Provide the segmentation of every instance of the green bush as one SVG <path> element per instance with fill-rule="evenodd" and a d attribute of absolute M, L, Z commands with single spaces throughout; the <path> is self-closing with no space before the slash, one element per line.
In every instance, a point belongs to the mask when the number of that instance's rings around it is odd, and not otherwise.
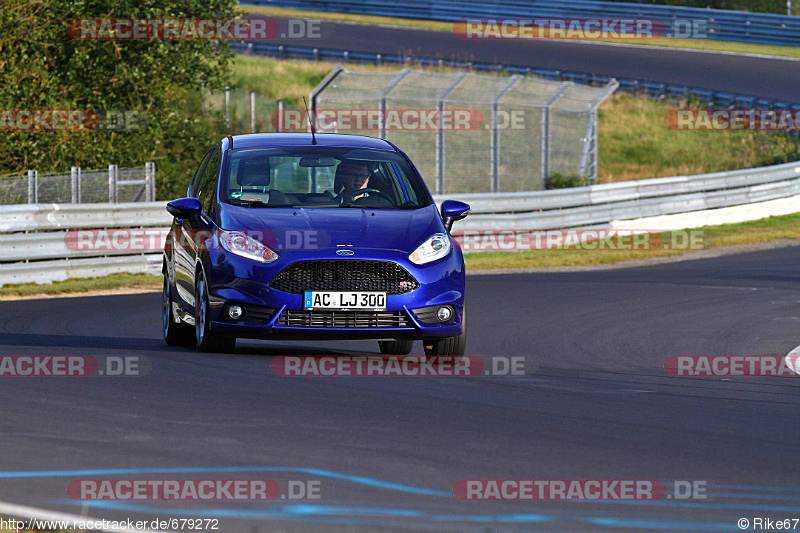
<path fill-rule="evenodd" d="M 571 174 L 567 175 L 557 172 L 552 172 L 546 182 L 546 189 L 560 189 L 585 186 L 588 185 L 588 181 L 577 174 Z"/>

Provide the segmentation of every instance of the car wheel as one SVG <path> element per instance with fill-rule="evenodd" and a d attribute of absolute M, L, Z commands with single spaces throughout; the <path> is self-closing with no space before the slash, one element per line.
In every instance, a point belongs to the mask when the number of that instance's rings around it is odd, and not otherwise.
<path fill-rule="evenodd" d="M 164 339 L 168 345 L 177 346 L 192 346 L 195 341 L 195 337 L 192 327 L 182 322 L 176 322 L 173 309 L 169 278 L 165 273 L 164 278 L 162 298 L 162 327 Z"/>
<path fill-rule="evenodd" d="M 442 356 L 457 359 L 465 354 L 467 329 L 466 322 L 466 305 L 462 314 L 462 332 L 460 335 L 431 340 L 427 340 L 423 342 L 426 356 Z"/>
<path fill-rule="evenodd" d="M 394 340 L 392 341 L 379 341 L 380 350 L 382 354 L 391 355 L 406 355 L 410 353 L 413 347 L 413 340 Z"/>
<path fill-rule="evenodd" d="M 208 311 L 209 305 L 208 301 L 207 286 L 202 272 L 198 277 L 195 288 L 195 331 L 196 343 L 199 349 L 204 352 L 232 352 L 235 348 L 236 339 L 217 335 L 210 331 L 210 321 L 208 315 Z"/>

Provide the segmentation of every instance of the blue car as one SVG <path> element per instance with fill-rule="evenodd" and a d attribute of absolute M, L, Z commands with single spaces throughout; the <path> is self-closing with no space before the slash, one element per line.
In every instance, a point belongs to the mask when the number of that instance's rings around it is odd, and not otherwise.
<path fill-rule="evenodd" d="M 440 212 L 418 171 L 404 152 L 389 141 L 356 135 L 256 134 L 227 137 L 209 149 L 198 166 L 185 197 L 168 203 L 167 210 L 174 218 L 165 246 L 162 313 L 164 338 L 169 345 L 197 345 L 202 351 L 223 352 L 234 350 L 237 338 L 270 339 L 377 339 L 382 353 L 400 355 L 410 353 L 414 340 L 422 340 L 427 355 L 463 356 L 465 348 L 465 267 L 460 246 L 450 234 L 453 222 L 468 216 L 469 205 L 451 200 L 443 201 Z"/>

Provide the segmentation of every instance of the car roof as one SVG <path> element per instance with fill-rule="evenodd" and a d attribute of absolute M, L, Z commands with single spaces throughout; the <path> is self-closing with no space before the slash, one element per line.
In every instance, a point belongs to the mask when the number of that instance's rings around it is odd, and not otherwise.
<path fill-rule="evenodd" d="M 257 133 L 232 136 L 232 143 L 228 149 L 277 147 L 284 146 L 313 146 L 311 133 Z M 360 148 L 390 151 L 396 151 L 393 145 L 384 140 L 366 136 L 341 134 L 316 133 L 317 146 Z"/>

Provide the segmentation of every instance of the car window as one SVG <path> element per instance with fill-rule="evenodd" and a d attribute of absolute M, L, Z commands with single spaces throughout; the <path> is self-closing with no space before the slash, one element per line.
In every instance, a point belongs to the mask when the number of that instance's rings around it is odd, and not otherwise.
<path fill-rule="evenodd" d="M 197 193 L 197 197 L 200 201 L 205 212 L 209 213 L 211 210 L 211 205 L 218 180 L 221 158 L 221 153 L 219 148 L 215 147 L 210 154 L 209 162 L 203 172 Z"/>
<path fill-rule="evenodd" d="M 418 208 L 430 204 L 420 177 L 400 154 L 388 151 L 331 147 L 282 147 L 274 148 L 232 150 L 223 191 L 226 202 L 259 206 L 336 206 L 382 208 Z"/>
<path fill-rule="evenodd" d="M 213 152 L 214 147 L 207 152 L 201 160 L 193 176 L 192 181 L 189 188 L 188 196 L 196 196 L 196 192 L 198 189 L 200 179 L 207 164 Z"/>

